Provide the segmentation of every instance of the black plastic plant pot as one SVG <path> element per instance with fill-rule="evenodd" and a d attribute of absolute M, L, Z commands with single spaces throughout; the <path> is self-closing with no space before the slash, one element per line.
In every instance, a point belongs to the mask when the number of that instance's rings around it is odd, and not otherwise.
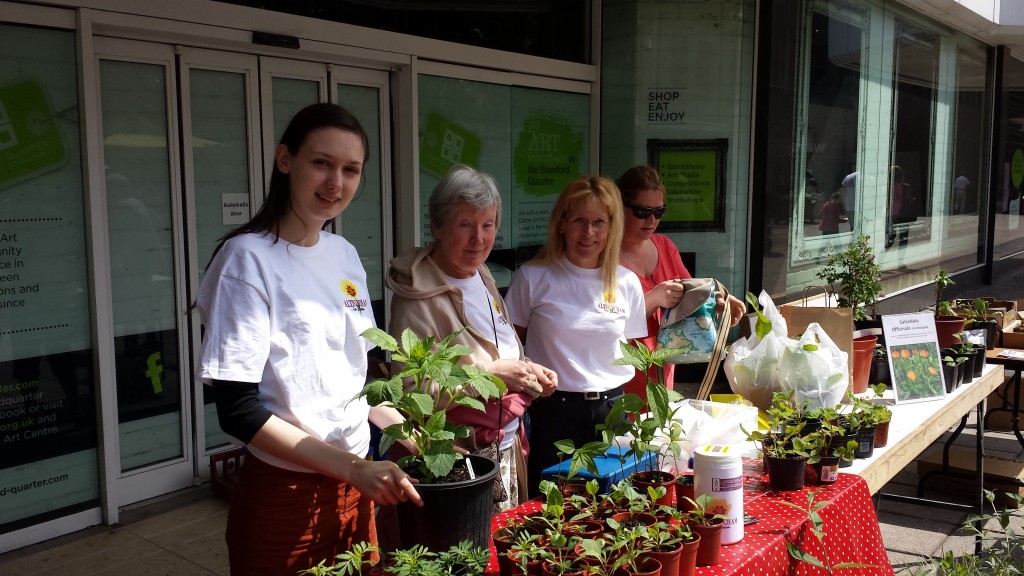
<path fill-rule="evenodd" d="M 845 447 L 850 440 L 857 440 L 856 435 L 848 435 L 844 436 L 833 438 L 832 442 L 829 444 L 828 451 L 830 453 L 837 447 Z M 852 459 L 849 460 L 840 458 L 838 467 L 843 468 L 851 466 L 853 463 Z"/>
<path fill-rule="evenodd" d="M 975 345 L 975 353 L 973 371 L 973 377 L 977 378 L 981 376 L 987 361 L 986 354 L 986 350 L 985 346 L 979 345 Z"/>
<path fill-rule="evenodd" d="M 766 460 L 768 467 L 769 483 L 772 491 L 793 491 L 802 489 L 805 484 L 805 471 L 807 463 L 807 458 L 776 458 L 768 456 Z"/>
<path fill-rule="evenodd" d="M 498 464 L 493 460 L 479 455 L 468 455 L 476 475 L 475 479 L 443 484 L 430 484 L 420 483 L 415 486 L 425 505 L 419 507 L 409 502 L 401 502 L 397 507 L 401 546 L 407 548 L 419 544 L 433 550 L 446 550 L 464 540 L 469 541 L 476 546 L 487 548 L 490 544 L 491 517 L 493 508 L 493 480 L 498 471 Z"/>
<path fill-rule="evenodd" d="M 962 363 L 961 361 L 962 375 L 961 383 L 968 383 L 973 379 L 973 375 L 975 360 L 975 354 L 973 353 L 955 353 L 953 356 L 957 358 L 966 358 Z"/>
<path fill-rule="evenodd" d="M 873 455 L 875 428 L 874 426 L 865 426 L 858 431 L 855 438 L 858 447 L 854 450 L 854 457 L 860 459 L 865 458 L 869 458 Z"/>
<path fill-rule="evenodd" d="M 946 392 L 949 393 L 953 392 L 959 384 L 957 380 L 958 377 L 956 369 L 956 365 L 951 365 L 943 363 L 942 366 L 942 370 Z"/>
<path fill-rule="evenodd" d="M 873 384 L 878 383 L 882 383 L 887 386 L 891 386 L 891 379 L 888 361 L 887 358 L 878 356 L 873 356 L 872 361 L 869 378 L 869 382 Z"/>

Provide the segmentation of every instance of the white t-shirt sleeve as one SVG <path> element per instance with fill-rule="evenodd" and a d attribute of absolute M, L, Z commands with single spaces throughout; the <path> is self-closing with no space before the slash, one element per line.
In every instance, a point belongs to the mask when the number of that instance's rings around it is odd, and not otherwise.
<path fill-rule="evenodd" d="M 205 278 L 197 301 L 204 320 L 205 332 L 202 345 L 198 376 L 206 384 L 213 379 L 257 383 L 261 381 L 270 350 L 271 323 L 267 296 L 256 286 L 224 272 L 224 266 L 218 266 L 216 270 L 210 269 Z"/>
<path fill-rule="evenodd" d="M 620 266 L 619 282 L 622 284 L 629 307 L 629 314 L 626 319 L 624 334 L 627 339 L 643 338 L 649 335 L 646 317 L 646 311 L 642 287 L 638 277 L 630 271 Z"/>
<path fill-rule="evenodd" d="M 535 274 L 539 269 L 532 266 L 524 266 L 516 271 L 508 288 L 505 298 L 505 304 L 508 309 L 512 325 L 527 328 L 530 322 L 533 306 L 531 300 L 531 284 L 536 281 Z"/>

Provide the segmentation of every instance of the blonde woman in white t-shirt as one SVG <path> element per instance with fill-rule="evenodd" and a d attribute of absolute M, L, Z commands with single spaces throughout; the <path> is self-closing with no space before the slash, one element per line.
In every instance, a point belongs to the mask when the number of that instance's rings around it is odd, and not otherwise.
<path fill-rule="evenodd" d="M 570 438 L 577 447 L 599 438 L 594 426 L 604 421 L 614 401 L 623 394 L 623 386 L 634 374 L 633 367 L 612 364 L 622 354 L 618 343 L 647 336 L 644 296 L 638 277 L 618 262 L 623 229 L 623 203 L 615 183 L 604 177 L 579 177 L 568 184 L 557 199 L 549 221 L 547 242 L 538 255 L 516 272 L 506 296 L 511 318 L 529 357 L 558 373 L 558 388 L 550 397 L 535 399 L 529 410 L 531 450 L 528 465 L 532 494 L 536 494 L 543 470 L 559 462 L 554 442 Z"/>

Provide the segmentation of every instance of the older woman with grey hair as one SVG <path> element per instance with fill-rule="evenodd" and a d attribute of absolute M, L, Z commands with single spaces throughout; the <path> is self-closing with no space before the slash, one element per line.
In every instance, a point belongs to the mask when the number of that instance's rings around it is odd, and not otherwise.
<path fill-rule="evenodd" d="M 527 490 L 525 458 L 527 448 L 521 417 L 534 398 L 551 394 L 558 384 L 554 372 L 527 359 L 494 280 L 484 263 L 492 249 L 500 223 L 501 199 L 493 177 L 467 166 L 457 165 L 436 185 L 429 199 L 429 219 L 434 242 L 428 246 L 412 248 L 391 261 L 386 283 L 393 292 L 389 332 L 397 338 L 409 327 L 418 335 L 442 338 L 458 330 L 463 330 L 455 341 L 468 347 L 473 351 L 462 360 L 493 373 L 504 381 L 508 390 L 502 398 L 488 403 L 485 412 L 461 407 L 450 410 L 449 421 L 472 426 L 475 432 L 463 447 L 470 451 L 487 455 L 499 461 L 500 482 L 496 480 L 495 511 L 507 510 L 526 498 Z"/>

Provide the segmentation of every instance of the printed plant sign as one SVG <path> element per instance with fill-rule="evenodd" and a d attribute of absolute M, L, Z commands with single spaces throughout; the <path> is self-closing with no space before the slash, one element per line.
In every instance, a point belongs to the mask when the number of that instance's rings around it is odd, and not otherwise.
<path fill-rule="evenodd" d="M 931 312 L 882 316 L 883 329 L 888 355 L 896 403 L 942 399 L 946 395 L 933 314 Z"/>
<path fill-rule="evenodd" d="M 898 400 L 905 401 L 931 398 L 943 395 L 944 387 L 941 365 L 938 361 L 938 351 L 937 344 L 930 343 L 890 346 L 888 351 L 891 364 L 891 374 L 900 384 L 898 390 Z"/>

